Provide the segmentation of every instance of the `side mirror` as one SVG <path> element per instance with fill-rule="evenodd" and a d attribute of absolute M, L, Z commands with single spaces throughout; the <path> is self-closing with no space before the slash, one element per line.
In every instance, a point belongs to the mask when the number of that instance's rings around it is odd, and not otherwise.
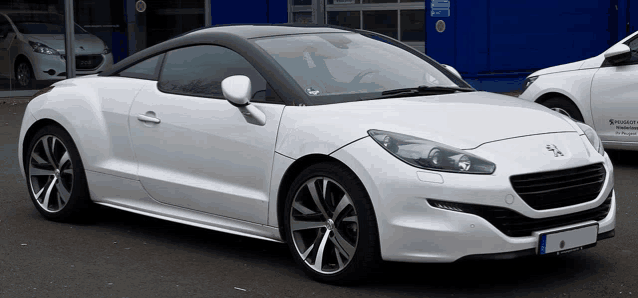
<path fill-rule="evenodd" d="M 266 117 L 264 113 L 257 108 L 251 105 L 250 101 L 252 94 L 251 81 L 247 76 L 239 75 L 231 76 L 224 79 L 221 84 L 223 94 L 230 104 L 240 109 L 241 112 L 244 117 L 249 123 L 263 126 L 266 122 Z"/>
<path fill-rule="evenodd" d="M 451 66 L 444 64 L 442 64 L 446 69 L 454 74 L 458 77 L 462 79 L 462 77 L 458 71 L 454 68 Z"/>
<path fill-rule="evenodd" d="M 622 44 L 616 44 L 604 52 L 604 57 L 613 65 L 615 65 L 623 62 L 630 59 L 631 57 L 631 50 L 628 45 Z"/>

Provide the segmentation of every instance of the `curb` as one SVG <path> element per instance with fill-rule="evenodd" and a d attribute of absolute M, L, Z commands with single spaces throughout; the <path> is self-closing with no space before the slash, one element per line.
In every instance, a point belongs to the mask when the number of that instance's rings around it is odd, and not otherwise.
<path fill-rule="evenodd" d="M 28 96 L 30 97 L 12 97 L 0 98 L 0 105 L 6 105 L 25 104 L 29 102 L 32 98 L 32 97 Z"/>

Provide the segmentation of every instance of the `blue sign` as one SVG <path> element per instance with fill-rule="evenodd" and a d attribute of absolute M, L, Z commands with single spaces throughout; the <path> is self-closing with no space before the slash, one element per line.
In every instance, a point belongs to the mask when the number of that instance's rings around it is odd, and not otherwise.
<path fill-rule="evenodd" d="M 450 8 L 450 4 L 449 0 L 432 0 L 431 2 L 431 6 L 433 9 L 436 8 Z"/>
<path fill-rule="evenodd" d="M 431 17 L 449 17 L 450 15 L 450 0 L 431 0 Z"/>

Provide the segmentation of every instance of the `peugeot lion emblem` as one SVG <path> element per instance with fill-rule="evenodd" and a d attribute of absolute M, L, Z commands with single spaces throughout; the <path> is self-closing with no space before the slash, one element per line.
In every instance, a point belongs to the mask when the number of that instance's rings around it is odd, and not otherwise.
<path fill-rule="evenodd" d="M 549 151 L 553 151 L 554 155 L 554 157 L 563 156 L 563 153 L 558 149 L 556 145 L 552 144 L 548 144 L 550 145 L 546 145 L 546 149 Z"/>

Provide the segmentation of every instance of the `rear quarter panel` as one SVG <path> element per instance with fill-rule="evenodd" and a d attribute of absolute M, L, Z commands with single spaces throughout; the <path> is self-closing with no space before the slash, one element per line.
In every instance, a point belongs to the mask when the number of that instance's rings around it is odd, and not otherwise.
<path fill-rule="evenodd" d="M 86 170 L 104 173 L 131 179 L 137 179 L 137 165 L 130 141 L 128 125 L 128 112 L 131 104 L 136 95 L 146 81 L 142 80 L 117 77 L 85 77 L 62 81 L 55 84 L 55 88 L 50 92 L 33 100 L 28 108 L 36 119 L 50 119 L 55 121 L 68 131 L 75 143 L 79 151 Z"/>

